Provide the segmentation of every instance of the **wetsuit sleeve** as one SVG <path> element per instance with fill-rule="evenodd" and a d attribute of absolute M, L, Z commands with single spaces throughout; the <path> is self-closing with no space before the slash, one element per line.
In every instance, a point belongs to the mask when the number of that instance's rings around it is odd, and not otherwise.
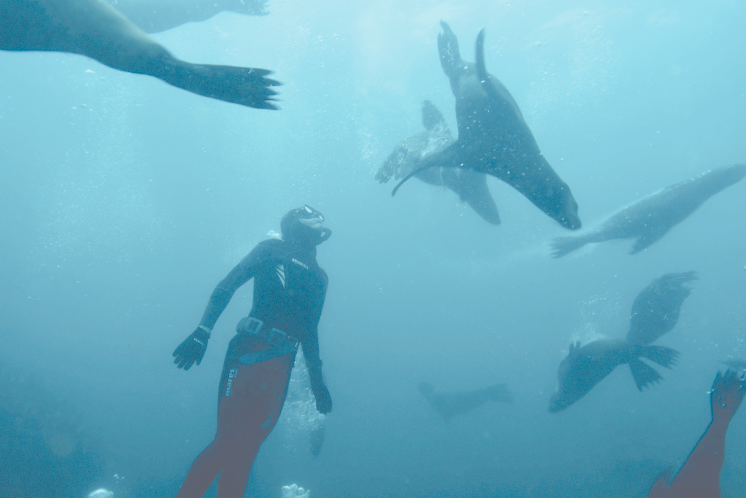
<path fill-rule="evenodd" d="M 318 338 L 318 326 L 323 308 L 328 285 L 328 279 L 326 274 L 322 269 L 323 289 L 320 297 L 316 305 L 308 331 L 302 343 L 303 351 L 306 363 L 311 379 L 311 383 L 318 382 L 323 382 L 321 375 L 321 370 L 322 362 L 320 358 Z"/>
<path fill-rule="evenodd" d="M 271 246 L 264 243 L 259 243 L 247 256 L 243 258 L 215 288 L 209 300 L 199 325 L 212 329 L 220 316 L 227 306 L 236 290 L 250 280 L 257 272 L 271 257 L 273 252 Z"/>

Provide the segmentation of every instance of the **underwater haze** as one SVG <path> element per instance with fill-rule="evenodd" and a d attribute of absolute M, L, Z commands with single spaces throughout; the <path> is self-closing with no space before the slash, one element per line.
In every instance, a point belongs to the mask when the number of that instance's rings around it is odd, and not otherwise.
<path fill-rule="evenodd" d="M 431 99 L 456 133 L 455 100 L 438 58 L 439 20 L 448 22 L 459 40 L 462 58 L 473 61 L 475 36 L 485 27 L 485 67 L 510 90 L 546 159 L 573 191 L 585 229 L 594 226 L 621 207 L 662 188 L 717 167 L 746 162 L 746 38 L 744 1 L 495 1 L 269 1 L 267 17 L 225 13 L 152 36 L 178 57 L 193 62 L 268 68 L 279 82 L 280 111 L 259 110 L 194 95 L 150 77 L 116 71 L 83 56 L 60 53 L 0 52 L 0 181 L 1 425 L 51 457 L 41 462 L 32 451 L 14 473 L 30 472 L 39 481 L 27 496 L 81 497 L 103 486 L 117 498 L 174 497 L 192 462 L 215 435 L 216 393 L 224 355 L 237 323 L 250 309 L 252 285 L 240 288 L 218 322 L 202 363 L 186 372 L 175 367 L 171 353 L 198 324 L 213 288 L 254 245 L 270 236 L 288 210 L 307 204 L 321 211 L 334 235 L 318 248 L 318 260 L 329 276 L 329 288 L 319 330 L 321 357 L 335 409 L 323 421 L 315 411 L 302 360 L 297 364 L 283 415 L 256 458 L 245 497 L 280 498 L 282 487 L 297 483 L 314 498 L 389 497 L 645 497 L 659 472 L 681 465 L 710 421 L 709 389 L 722 360 L 746 360 L 746 181 L 725 189 L 645 251 L 630 257 L 630 239 L 591 245 L 561 259 L 551 259 L 550 241 L 571 234 L 507 184 L 488 176 L 503 224 L 490 226 L 452 192 L 412 179 L 392 198 L 393 182 L 379 185 L 374 174 L 399 141 L 421 131 L 420 102 Z M 621 366 L 572 406 L 554 415 L 547 410 L 569 342 L 625 337 L 633 299 L 647 284 L 666 273 L 698 271 L 676 328 L 656 342 L 682 353 L 674 369 L 657 368 L 666 380 L 639 393 L 626 366 Z M 514 403 L 489 403 L 445 423 L 416 388 L 424 380 L 440 391 L 465 391 L 505 382 Z M 731 423 L 721 481 L 724 498 L 746 497 L 746 409 Z M 318 457 L 309 452 L 309 439 L 320 422 L 326 437 Z"/>

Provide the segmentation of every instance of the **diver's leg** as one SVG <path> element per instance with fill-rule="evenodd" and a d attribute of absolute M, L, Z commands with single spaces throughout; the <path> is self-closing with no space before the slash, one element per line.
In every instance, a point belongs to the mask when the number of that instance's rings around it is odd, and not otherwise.
<path fill-rule="evenodd" d="M 231 341 L 227 350 L 218 390 L 218 418 L 216 434 L 213 441 L 194 461 L 178 493 L 176 498 L 201 498 L 230 460 L 235 456 L 236 451 L 233 435 L 241 423 L 237 407 L 226 401 L 232 398 L 225 393 L 231 394 L 228 390 L 234 374 L 240 365 L 237 359 L 251 347 L 252 343 L 244 336 L 237 335 Z"/>
<path fill-rule="evenodd" d="M 222 457 L 226 454 L 216 436 L 215 440 L 195 459 L 184 481 L 181 486 L 176 498 L 201 498 L 221 471 L 224 465 L 225 458 Z"/>
<path fill-rule="evenodd" d="M 224 466 L 218 482 L 218 498 L 241 498 L 244 494 L 252 466 L 261 444 L 271 432 L 279 417 L 287 392 L 287 388 L 295 354 L 291 353 L 286 355 L 250 365 L 240 365 L 232 380 L 230 396 L 225 398 L 220 407 L 220 418 L 224 418 L 230 402 L 233 420 L 231 434 L 231 454 Z"/>

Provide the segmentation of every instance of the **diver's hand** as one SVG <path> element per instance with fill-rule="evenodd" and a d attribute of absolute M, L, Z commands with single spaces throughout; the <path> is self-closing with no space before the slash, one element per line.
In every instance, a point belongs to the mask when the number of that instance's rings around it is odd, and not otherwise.
<path fill-rule="evenodd" d="M 323 382 L 314 382 L 311 386 L 314 396 L 316 400 L 316 407 L 318 412 L 322 414 L 328 414 L 332 409 L 332 402 L 330 394 L 327 388 Z"/>
<path fill-rule="evenodd" d="M 177 364 L 177 368 L 182 368 L 187 371 L 195 362 L 199 365 L 205 353 L 210 335 L 208 332 L 201 327 L 199 327 L 179 345 L 173 353 L 175 358 L 174 363 Z"/>

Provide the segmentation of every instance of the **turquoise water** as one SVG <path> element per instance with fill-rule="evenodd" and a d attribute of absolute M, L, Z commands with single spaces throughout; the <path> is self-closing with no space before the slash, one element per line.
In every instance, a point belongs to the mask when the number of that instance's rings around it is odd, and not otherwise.
<path fill-rule="evenodd" d="M 256 459 L 246 496 L 280 497 L 282 485 L 298 484 L 316 497 L 412 497 L 645 496 L 658 472 L 681 464 L 709 422 L 708 390 L 722 359 L 745 359 L 746 182 L 725 189 L 645 252 L 628 257 L 631 241 L 606 242 L 555 261 L 549 257 L 551 239 L 570 234 L 505 183 L 489 178 L 503 223 L 490 227 L 451 192 L 412 180 L 391 199 L 393 184 L 379 185 L 373 176 L 397 142 L 421 130 L 419 108 L 425 98 L 438 105 L 455 134 L 454 99 L 437 57 L 438 20 L 446 20 L 459 38 L 462 56 L 471 61 L 476 34 L 486 28 L 485 65 L 511 91 L 547 160 L 572 189 L 586 228 L 647 194 L 712 168 L 746 161 L 745 6 L 740 2 L 553 2 L 419 2 L 270 1 L 268 16 L 250 17 L 230 13 L 154 35 L 173 54 L 188 61 L 269 68 L 280 82 L 280 111 L 255 110 L 190 94 L 150 77 L 118 72 L 80 55 L 0 52 L 0 161 L 5 180 L 0 183 L 0 285 L 2 341 L 4 425 L 29 436 L 40 452 L 54 453 L 50 469 L 81 448 L 97 456 L 80 475 L 78 497 L 103 485 L 120 497 L 173 496 L 193 459 L 211 441 L 215 427 L 215 395 L 224 353 L 238 319 L 248 312 L 252 286 L 240 289 L 218 323 L 202 365 L 185 372 L 174 368 L 170 352 L 195 328 L 214 285 L 293 208 L 307 203 L 322 211 L 334 236 L 319 247 L 318 261 L 331 278 L 320 329 L 321 355 L 335 410 L 324 420 L 326 439 L 318 458 L 308 452 L 309 434 L 317 421 L 304 385 L 296 379 L 283 417 Z M 572 341 L 624 337 L 633 298 L 651 281 L 667 272 L 699 272 L 676 329 L 657 342 L 682 352 L 678 366 L 662 372 L 665 382 L 639 393 L 624 365 L 581 400 L 558 415 L 547 412 L 559 365 Z M 506 382 L 514 404 L 488 404 L 446 423 L 429 407 L 416 386 L 425 379 L 443 391 L 469 390 Z M 722 483 L 724 497 L 739 497 L 746 482 L 746 421 L 740 412 L 731 424 Z M 44 493 L 65 488 L 64 475 L 45 474 Z M 31 458 L 26 468 L 38 475 L 49 471 Z"/>

